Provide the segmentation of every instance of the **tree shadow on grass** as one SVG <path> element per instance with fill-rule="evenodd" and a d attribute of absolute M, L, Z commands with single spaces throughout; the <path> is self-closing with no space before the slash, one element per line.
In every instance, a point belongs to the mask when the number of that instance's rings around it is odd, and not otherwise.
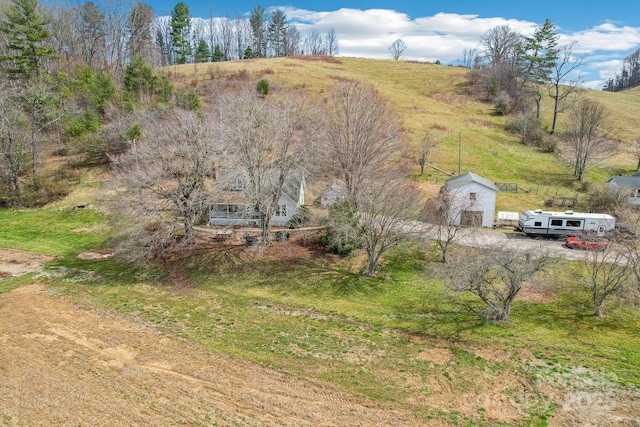
<path fill-rule="evenodd" d="M 396 310 L 399 317 L 409 321 L 406 327 L 407 331 L 416 334 L 455 340 L 459 340 L 463 333 L 476 330 L 486 326 L 488 323 L 483 316 L 483 307 L 478 304 L 452 297 L 445 292 L 430 294 L 428 298 L 418 302 L 397 305 Z"/>

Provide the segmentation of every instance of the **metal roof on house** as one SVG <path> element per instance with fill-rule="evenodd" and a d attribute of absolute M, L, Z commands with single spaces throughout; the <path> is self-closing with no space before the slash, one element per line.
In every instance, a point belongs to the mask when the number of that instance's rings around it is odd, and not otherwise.
<path fill-rule="evenodd" d="M 344 194 L 345 190 L 343 186 L 334 180 L 331 184 L 323 189 L 320 195 L 321 197 L 327 194 Z"/>
<path fill-rule="evenodd" d="M 247 204 L 251 202 L 243 190 L 246 185 L 245 172 L 238 168 L 218 168 L 219 173 L 219 177 L 213 181 L 212 188 L 214 203 L 235 204 Z M 282 188 L 282 195 L 288 198 L 294 203 L 298 203 L 300 190 L 304 191 L 306 188 L 306 181 L 303 172 L 297 171 L 286 179 Z M 268 179 L 276 179 L 275 175 L 268 173 Z"/>
<path fill-rule="evenodd" d="M 640 173 L 632 176 L 613 176 L 609 178 L 606 182 L 610 184 L 614 184 L 625 187 L 634 188 L 640 188 Z"/>
<path fill-rule="evenodd" d="M 460 175 L 447 179 L 445 184 L 447 188 L 458 187 L 467 184 L 472 183 L 476 183 L 486 187 L 496 192 L 500 192 L 499 191 L 498 187 L 491 181 L 476 174 L 472 172 L 467 172 L 467 173 Z"/>

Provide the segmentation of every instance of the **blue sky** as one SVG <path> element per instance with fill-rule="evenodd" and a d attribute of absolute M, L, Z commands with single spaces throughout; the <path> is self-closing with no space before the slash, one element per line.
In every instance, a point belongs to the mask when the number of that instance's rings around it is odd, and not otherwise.
<path fill-rule="evenodd" d="M 525 5 L 519 1 L 455 0 L 394 0 L 330 0 L 326 1 L 288 0 L 214 2 L 198 0 L 182 0 L 189 6 L 192 17 L 228 17 L 247 16 L 258 3 L 269 11 L 278 8 L 282 9 L 290 22 L 296 24 L 303 36 L 314 28 L 324 35 L 330 28 L 336 32 L 340 47 L 340 56 L 365 57 L 383 59 L 390 59 L 388 47 L 399 37 L 406 43 L 407 49 L 404 59 L 430 61 L 440 60 L 444 64 L 456 64 L 465 48 L 476 48 L 482 33 L 498 25 L 507 25 L 524 34 L 529 34 L 548 17 L 554 22 L 561 37 L 560 45 L 575 42 L 574 53 L 585 58 L 581 71 L 585 86 L 600 89 L 606 80 L 620 71 L 622 59 L 640 47 L 640 0 L 615 0 L 600 2 L 585 0 L 539 0 Z M 150 2 L 158 16 L 167 15 L 178 1 L 163 0 Z"/>

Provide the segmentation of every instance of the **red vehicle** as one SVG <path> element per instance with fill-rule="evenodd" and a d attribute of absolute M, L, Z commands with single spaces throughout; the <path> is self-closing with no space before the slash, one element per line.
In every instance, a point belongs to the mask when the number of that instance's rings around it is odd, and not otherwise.
<path fill-rule="evenodd" d="M 597 250 L 605 250 L 608 246 L 608 242 L 605 240 L 595 236 L 569 236 L 566 241 L 566 246 L 570 249 Z"/>

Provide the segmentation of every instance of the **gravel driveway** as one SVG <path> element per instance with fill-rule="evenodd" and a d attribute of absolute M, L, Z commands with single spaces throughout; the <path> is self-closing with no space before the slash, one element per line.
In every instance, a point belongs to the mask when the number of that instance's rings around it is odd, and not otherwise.
<path fill-rule="evenodd" d="M 530 251 L 537 251 L 541 250 L 546 252 L 553 257 L 574 260 L 583 260 L 585 257 L 585 251 L 568 249 L 565 245 L 565 239 L 560 237 L 543 237 L 533 238 L 511 231 L 496 229 L 463 228 L 458 231 L 455 241 L 456 244 L 481 248 L 518 250 L 523 252 Z M 413 234 L 426 237 L 432 239 L 436 238 L 434 226 L 424 223 L 413 223 Z"/>

